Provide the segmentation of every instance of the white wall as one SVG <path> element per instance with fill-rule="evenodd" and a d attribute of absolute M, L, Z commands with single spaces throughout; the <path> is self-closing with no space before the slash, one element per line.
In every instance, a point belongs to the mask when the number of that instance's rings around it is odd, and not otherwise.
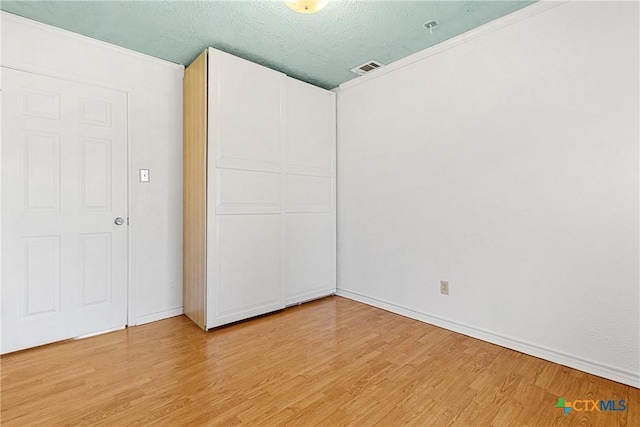
<path fill-rule="evenodd" d="M 1 16 L 2 28 L 2 66 L 106 87 L 127 92 L 129 100 L 130 138 L 130 278 L 129 321 L 130 325 L 143 323 L 182 313 L 182 66 L 153 58 L 2 12 Z M 140 168 L 150 169 L 151 183 L 139 183 L 137 173 Z"/>
<path fill-rule="evenodd" d="M 519 15 L 508 17 L 403 62 L 412 64 L 357 80 L 338 91 L 338 286 L 340 294 L 518 350 L 640 387 L 639 214 L 639 25 L 638 2 L 572 2 L 551 5 L 546 2 L 523 9 Z M 450 296 L 439 295 L 439 280 L 450 281 Z"/>

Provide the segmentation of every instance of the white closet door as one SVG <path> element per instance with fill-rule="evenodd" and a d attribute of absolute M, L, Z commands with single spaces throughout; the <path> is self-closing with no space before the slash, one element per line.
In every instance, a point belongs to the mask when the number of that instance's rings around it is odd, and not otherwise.
<path fill-rule="evenodd" d="M 207 328 L 213 327 L 284 308 L 284 295 L 282 283 L 283 243 L 282 204 L 283 182 L 283 107 L 286 75 L 210 48 L 209 53 L 209 104 L 208 178 L 207 285 Z"/>
<path fill-rule="evenodd" d="M 3 353 L 126 325 L 127 285 L 127 133 L 126 93 L 45 77 L 3 68 L 2 129 L 2 349 Z M 122 226 L 114 223 L 115 217 L 123 217 Z"/>
<path fill-rule="evenodd" d="M 336 289 L 336 251 L 335 176 L 336 126 L 335 119 L 335 94 L 290 78 L 287 81 L 285 171 L 285 261 L 284 278 L 286 304 L 290 305 L 334 293 Z"/>

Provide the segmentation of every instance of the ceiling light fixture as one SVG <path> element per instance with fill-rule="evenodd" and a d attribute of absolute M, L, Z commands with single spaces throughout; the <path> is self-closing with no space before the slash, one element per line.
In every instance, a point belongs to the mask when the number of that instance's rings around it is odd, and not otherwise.
<path fill-rule="evenodd" d="M 284 3 L 291 9 L 295 11 L 300 13 L 309 14 L 317 12 L 324 8 L 328 2 L 328 0 L 284 0 Z"/>

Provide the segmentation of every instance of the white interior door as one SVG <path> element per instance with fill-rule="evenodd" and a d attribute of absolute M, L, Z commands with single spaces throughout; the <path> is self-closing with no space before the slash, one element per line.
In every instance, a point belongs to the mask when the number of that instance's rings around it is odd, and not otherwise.
<path fill-rule="evenodd" d="M 2 338 L 1 349 L 4 353 L 126 325 L 127 319 L 127 102 L 125 93 L 3 68 L 2 125 Z M 123 219 L 123 225 L 115 224 L 118 217 Z"/>

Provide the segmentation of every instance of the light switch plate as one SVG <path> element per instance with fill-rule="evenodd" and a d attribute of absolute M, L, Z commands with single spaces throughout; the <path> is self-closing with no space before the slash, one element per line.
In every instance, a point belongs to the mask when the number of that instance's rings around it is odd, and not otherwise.
<path fill-rule="evenodd" d="M 440 288 L 441 294 L 445 295 L 449 295 L 449 282 L 447 281 L 440 281 Z"/>
<path fill-rule="evenodd" d="M 150 181 L 149 170 L 147 169 L 140 169 L 139 172 L 140 178 L 140 182 L 148 182 Z"/>

